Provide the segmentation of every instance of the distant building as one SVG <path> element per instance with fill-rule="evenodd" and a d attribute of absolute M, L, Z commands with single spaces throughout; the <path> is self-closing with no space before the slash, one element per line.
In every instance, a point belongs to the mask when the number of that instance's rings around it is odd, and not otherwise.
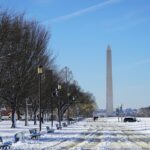
<path fill-rule="evenodd" d="M 123 112 L 124 112 L 124 116 L 137 116 L 138 110 L 136 109 L 126 108 L 128 109 L 124 109 Z"/>

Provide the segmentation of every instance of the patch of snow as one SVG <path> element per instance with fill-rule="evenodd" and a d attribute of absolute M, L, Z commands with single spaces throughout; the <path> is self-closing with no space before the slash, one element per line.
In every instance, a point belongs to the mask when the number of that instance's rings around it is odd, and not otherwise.
<path fill-rule="evenodd" d="M 45 122 L 42 126 L 42 134 L 38 140 L 31 140 L 30 136 L 29 129 L 35 128 L 39 129 L 39 124 L 33 126 L 33 121 L 29 121 L 29 126 L 24 126 L 24 121 L 17 121 L 17 128 L 10 128 L 11 124 L 10 120 L 0 122 L 0 136 L 3 136 L 4 142 L 9 141 L 14 141 L 14 135 L 19 132 L 25 132 L 25 139 L 16 143 L 12 143 L 11 149 L 16 150 L 59 150 L 63 149 L 76 150 L 90 149 L 101 150 L 109 149 L 110 150 L 121 150 L 125 149 L 132 150 L 150 149 L 150 118 L 138 118 L 139 122 L 126 123 L 122 122 L 118 122 L 117 116 L 111 118 L 100 118 L 94 122 L 92 118 L 88 118 L 84 120 L 70 125 L 66 127 L 62 128 L 62 130 L 57 130 L 56 127 L 57 122 L 54 122 L 54 129 L 55 129 L 54 133 L 46 133 L 46 126 L 51 127 L 51 122 Z"/>

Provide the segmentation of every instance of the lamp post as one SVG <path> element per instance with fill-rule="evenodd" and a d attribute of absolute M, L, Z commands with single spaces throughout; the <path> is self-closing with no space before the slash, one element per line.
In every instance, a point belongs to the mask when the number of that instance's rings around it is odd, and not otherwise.
<path fill-rule="evenodd" d="M 59 106 L 58 111 L 58 117 L 59 123 L 59 127 L 61 130 L 61 102 L 59 94 L 58 95 L 59 104 L 58 108 Z M 62 85 L 58 84 L 58 91 L 61 90 L 61 86 Z"/>
<path fill-rule="evenodd" d="M 45 71 L 45 77 L 49 79 L 50 79 L 51 85 L 50 83 L 51 86 L 50 91 L 51 93 L 50 102 L 51 106 L 50 104 L 51 116 L 50 115 L 51 122 L 51 128 L 53 128 L 53 97 L 57 96 L 55 95 L 56 91 L 53 91 L 53 70 L 48 70 L 50 69 L 46 70 Z"/>
<path fill-rule="evenodd" d="M 37 72 L 38 70 L 39 80 L 39 129 L 41 132 L 41 75 L 43 74 L 43 70 L 42 66 L 39 66 Z"/>
<path fill-rule="evenodd" d="M 52 94 L 51 101 L 51 128 L 53 128 L 53 96 Z"/>
<path fill-rule="evenodd" d="M 52 93 L 51 100 L 51 126 L 53 129 L 53 95 Z M 53 86 L 53 70 L 50 70 L 51 74 L 51 82 Z M 53 87 L 51 87 L 51 93 L 53 91 Z"/>
<path fill-rule="evenodd" d="M 121 122 L 123 121 L 123 105 L 121 103 L 120 110 Z"/>
<path fill-rule="evenodd" d="M 26 106 L 25 119 L 25 126 L 28 126 L 28 106 L 32 104 L 30 103 L 28 103 L 29 98 L 24 99 L 26 100 Z"/>
<path fill-rule="evenodd" d="M 69 102 L 70 93 L 68 91 L 67 96 L 68 105 L 67 116 L 67 120 L 68 126 L 70 123 L 70 119 L 69 121 L 70 116 L 69 107 L 70 103 Z"/>
<path fill-rule="evenodd" d="M 119 108 L 116 108 L 116 115 L 118 118 L 118 123 L 119 121 L 119 115 L 120 111 Z"/>
<path fill-rule="evenodd" d="M 74 116 L 76 117 L 76 122 L 77 120 L 77 115 L 76 102 L 76 97 L 74 95 L 72 98 L 73 105 L 74 104 L 75 111 L 74 114 L 75 112 Z"/>

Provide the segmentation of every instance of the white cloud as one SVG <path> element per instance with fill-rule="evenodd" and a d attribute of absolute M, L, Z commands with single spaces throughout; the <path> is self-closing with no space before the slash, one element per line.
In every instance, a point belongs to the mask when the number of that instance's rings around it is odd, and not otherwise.
<path fill-rule="evenodd" d="M 108 5 L 110 5 L 118 2 L 122 0 L 109 0 L 99 3 L 96 5 L 82 9 L 74 12 L 67 15 L 61 16 L 56 18 L 50 21 L 53 22 L 58 22 L 68 20 L 81 15 L 91 12 L 95 11 Z"/>

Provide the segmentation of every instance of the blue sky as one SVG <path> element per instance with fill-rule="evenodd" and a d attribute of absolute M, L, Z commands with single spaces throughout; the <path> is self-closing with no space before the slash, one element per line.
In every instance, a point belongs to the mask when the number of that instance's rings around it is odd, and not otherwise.
<path fill-rule="evenodd" d="M 0 0 L 0 8 L 2 9 L 9 8 L 10 10 L 14 10 L 18 12 L 25 12 L 27 17 L 30 18 L 37 19 L 42 24 L 46 26 L 51 33 L 50 48 L 53 50 L 57 57 L 57 63 L 62 67 L 67 66 L 72 70 L 74 77 L 85 91 L 89 91 L 93 93 L 100 108 L 105 108 L 106 98 L 106 56 L 106 48 L 109 43 L 112 49 L 113 73 L 114 103 L 114 109 L 122 104 L 124 108 L 132 107 L 133 108 L 138 108 L 150 105 L 150 0 Z"/>

